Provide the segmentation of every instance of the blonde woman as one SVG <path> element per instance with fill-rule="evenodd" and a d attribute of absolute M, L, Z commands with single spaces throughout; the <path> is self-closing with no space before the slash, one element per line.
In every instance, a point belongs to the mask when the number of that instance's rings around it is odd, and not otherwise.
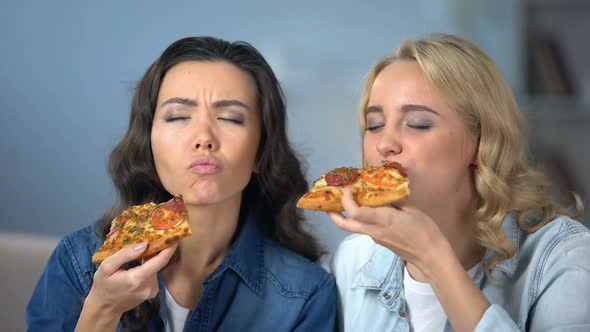
<path fill-rule="evenodd" d="M 571 211 L 552 201 L 548 179 L 530 167 L 525 157 L 526 125 L 507 83 L 497 67 L 478 47 L 463 39 L 446 34 L 403 43 L 394 54 L 378 62 L 371 70 L 365 85 L 360 114 L 365 164 L 378 166 L 384 161 L 397 161 L 405 167 L 411 181 L 411 195 L 394 206 L 376 208 L 358 207 L 347 191 L 342 201 L 347 214 L 331 213 L 330 218 L 342 229 L 354 233 L 339 246 L 331 264 L 339 290 L 340 327 L 349 331 L 590 331 L 590 230 L 570 217 L 583 211 L 579 198 Z"/>

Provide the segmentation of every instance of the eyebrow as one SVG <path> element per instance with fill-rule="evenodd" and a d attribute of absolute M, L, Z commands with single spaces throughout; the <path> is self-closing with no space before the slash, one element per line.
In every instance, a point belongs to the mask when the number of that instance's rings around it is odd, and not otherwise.
<path fill-rule="evenodd" d="M 194 100 L 186 98 L 174 97 L 165 101 L 160 104 L 160 107 L 162 107 L 169 104 L 179 104 L 191 106 L 196 106 L 199 104 Z"/>
<path fill-rule="evenodd" d="M 428 107 L 423 105 L 413 104 L 404 104 L 401 108 L 402 111 L 405 112 L 417 111 L 430 112 L 434 114 L 439 115 L 436 111 Z M 365 114 L 366 115 L 373 113 L 383 113 L 383 109 L 382 106 L 378 105 L 373 105 L 375 106 L 371 106 L 367 107 Z"/>
<path fill-rule="evenodd" d="M 234 99 L 223 99 L 225 100 L 220 100 L 213 103 L 214 108 L 221 108 L 225 107 L 236 106 L 241 107 L 249 111 L 249 107 L 244 103 L 238 100 Z M 191 106 L 193 107 L 198 106 L 198 102 L 195 100 L 186 98 L 174 97 L 167 100 L 160 104 L 160 107 L 170 104 L 179 104 Z"/>
<path fill-rule="evenodd" d="M 434 114 L 439 115 L 436 111 L 428 107 L 423 105 L 413 104 L 406 104 L 401 107 L 401 110 L 405 112 L 416 111 L 429 112 Z"/>
<path fill-rule="evenodd" d="M 371 113 L 383 113 L 383 108 L 380 106 L 368 106 L 366 110 L 365 115 L 367 115 Z"/>
<path fill-rule="evenodd" d="M 213 103 L 214 108 L 221 108 L 225 107 L 236 106 L 249 110 L 249 107 L 244 103 L 238 100 L 234 99 L 223 99 L 225 100 L 220 100 Z"/>

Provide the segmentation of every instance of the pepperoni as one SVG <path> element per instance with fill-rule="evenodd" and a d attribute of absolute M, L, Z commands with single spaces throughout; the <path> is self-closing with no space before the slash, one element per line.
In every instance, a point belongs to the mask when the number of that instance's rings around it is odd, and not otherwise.
<path fill-rule="evenodd" d="M 182 196 L 175 196 L 170 200 L 162 205 L 164 208 L 170 210 L 178 212 L 183 212 L 185 209 L 185 205 Z"/>
<path fill-rule="evenodd" d="M 182 222 L 185 217 L 184 212 L 186 208 L 183 200 L 181 196 L 173 198 L 169 201 L 159 206 L 151 212 L 150 217 L 151 222 L 154 229 L 159 230 L 167 230 L 175 227 Z"/>
<path fill-rule="evenodd" d="M 397 169 L 401 176 L 406 177 L 407 177 L 407 174 L 405 170 L 401 164 L 397 162 L 386 162 L 388 161 L 384 162 L 383 167 L 386 167 L 393 168 Z"/>
<path fill-rule="evenodd" d="M 332 170 L 325 175 L 325 179 L 327 184 L 331 186 L 345 186 L 354 182 L 358 179 L 359 172 L 357 168 L 349 167 L 341 167 Z"/>

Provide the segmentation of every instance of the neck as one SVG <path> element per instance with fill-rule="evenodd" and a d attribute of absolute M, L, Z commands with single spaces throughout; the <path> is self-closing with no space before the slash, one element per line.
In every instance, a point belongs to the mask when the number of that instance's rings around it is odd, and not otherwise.
<path fill-rule="evenodd" d="M 194 307 L 201 297 L 204 282 L 221 263 L 230 250 L 232 241 L 237 230 L 241 200 L 241 196 L 239 195 L 224 202 L 214 205 L 187 205 L 188 215 L 192 230 L 192 235 L 181 241 L 175 255 L 167 266 L 163 270 L 166 286 L 177 303 L 182 306 L 188 308 Z"/>
<path fill-rule="evenodd" d="M 456 255 L 464 269 L 467 270 L 471 268 L 481 260 L 485 250 L 477 241 L 476 236 L 476 229 L 475 224 L 472 218 L 473 214 L 471 213 L 467 213 L 465 214 L 451 217 L 445 220 L 441 219 L 437 220 L 438 226 L 451 245 Z"/>
<path fill-rule="evenodd" d="M 477 203 L 475 189 L 472 184 L 473 180 L 470 178 L 458 185 L 455 195 L 447 195 L 450 199 L 442 201 L 439 204 L 432 206 L 432 211 L 425 211 L 437 224 L 439 228 L 450 244 L 464 269 L 468 270 L 478 263 L 483 257 L 485 250 L 478 242 L 476 237 L 477 231 L 474 215 L 477 208 Z"/>
<path fill-rule="evenodd" d="M 238 223 L 241 200 L 241 196 L 238 196 L 216 205 L 187 205 L 188 215 L 192 230 L 192 235 L 182 240 L 177 250 L 176 256 L 170 264 L 175 265 L 179 272 L 184 272 L 188 275 L 196 276 L 205 274 L 207 276 L 211 273 L 220 265 L 224 258 L 230 250 L 232 241 L 237 229 Z"/>
<path fill-rule="evenodd" d="M 429 211 L 425 211 L 434 221 L 451 246 L 458 260 L 466 271 L 470 269 L 482 260 L 485 250 L 477 241 L 476 234 L 476 226 L 473 218 L 475 207 L 475 201 L 470 201 L 464 206 L 454 206 L 451 204 L 446 204 L 440 208 L 435 208 Z M 412 264 L 408 263 L 406 266 L 411 276 L 416 280 L 422 282 L 427 282 L 426 276 L 416 267 Z"/>

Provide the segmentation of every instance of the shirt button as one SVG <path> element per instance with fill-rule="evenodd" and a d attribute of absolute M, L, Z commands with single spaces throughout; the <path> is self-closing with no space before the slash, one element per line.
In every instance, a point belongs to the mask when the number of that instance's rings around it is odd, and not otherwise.
<path fill-rule="evenodd" d="M 383 297 L 385 300 L 389 300 L 393 297 L 392 296 L 390 292 L 385 292 L 387 293 L 384 293 Z"/>
<path fill-rule="evenodd" d="M 399 313 L 400 317 L 405 318 L 406 316 L 406 312 L 403 310 L 402 309 Z"/>

